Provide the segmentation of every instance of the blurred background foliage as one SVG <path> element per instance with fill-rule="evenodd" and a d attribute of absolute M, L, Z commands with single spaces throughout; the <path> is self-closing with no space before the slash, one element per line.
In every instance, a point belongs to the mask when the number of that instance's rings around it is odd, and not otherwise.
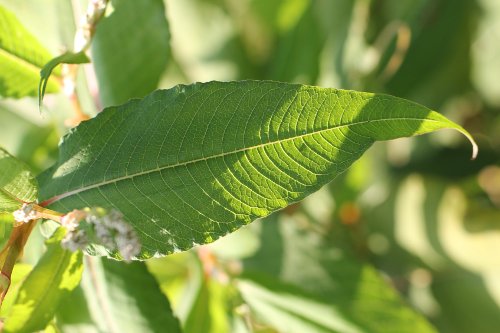
<path fill-rule="evenodd" d="M 500 327 L 500 61 L 500 1 L 494 0 L 179 0 L 145 1 L 113 0 L 109 15 L 98 27 L 92 50 L 93 65 L 82 66 L 76 85 L 83 110 L 92 116 L 103 107 L 142 96 L 157 87 L 167 88 L 179 83 L 215 80 L 273 80 L 386 93 L 410 99 L 439 111 L 469 129 L 480 145 L 479 159 L 469 162 L 470 148 L 463 139 L 448 131 L 412 140 L 407 139 L 374 145 L 349 171 L 309 198 L 210 245 L 147 262 L 147 267 L 157 280 L 142 276 L 145 267 L 116 268 L 116 264 L 102 260 L 103 279 L 131 289 L 151 285 L 167 294 L 185 332 L 406 332 L 497 333 Z M 47 95 L 42 117 L 38 116 L 35 98 L 0 99 L 0 144 L 39 172 L 50 165 L 57 155 L 57 140 L 68 128 L 66 120 L 72 117 L 71 104 L 62 93 Z M 72 47 L 76 19 L 86 7 L 86 1 L 36 0 L 0 0 L 54 56 Z M 78 290 L 63 305 L 51 329 L 65 332 L 104 331 L 90 301 L 94 297 L 86 276 Z M 30 241 L 21 267 L 14 271 L 13 287 L 37 260 L 43 248 L 43 226 Z M 120 311 L 119 302 L 111 303 L 119 314 L 128 311 L 131 318 L 146 318 L 145 309 L 163 301 L 152 296 L 151 302 Z M 8 217 L 0 217 L 1 242 L 9 233 Z M 137 278 L 133 284 L 118 279 L 120 269 Z M 118 287 L 107 291 L 116 296 Z"/>

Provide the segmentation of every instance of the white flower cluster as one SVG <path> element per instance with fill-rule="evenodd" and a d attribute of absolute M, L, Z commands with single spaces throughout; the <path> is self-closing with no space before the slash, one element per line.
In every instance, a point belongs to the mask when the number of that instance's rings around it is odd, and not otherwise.
<path fill-rule="evenodd" d="M 103 245 L 110 250 L 118 250 L 125 261 L 129 261 L 140 252 L 141 245 L 134 229 L 123 219 L 123 215 L 114 209 L 109 212 L 99 209 L 75 210 L 65 215 L 61 220 L 61 224 L 69 230 L 62 242 L 63 247 L 72 251 L 79 249 L 83 249 L 88 246 L 91 242 Z"/>
<path fill-rule="evenodd" d="M 38 217 L 36 210 L 34 208 L 34 204 L 32 203 L 23 203 L 22 207 L 19 209 L 13 212 L 13 215 L 16 222 L 28 223 L 31 220 L 37 219 Z"/>

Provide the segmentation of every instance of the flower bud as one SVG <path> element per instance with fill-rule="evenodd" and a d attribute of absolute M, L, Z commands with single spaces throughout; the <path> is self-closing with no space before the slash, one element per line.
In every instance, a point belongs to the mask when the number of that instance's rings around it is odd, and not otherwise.
<path fill-rule="evenodd" d="M 34 208 L 34 204 L 32 203 L 23 203 L 22 207 L 19 209 L 13 212 L 13 215 L 16 222 L 28 223 L 31 219 L 32 220 L 39 218 L 35 209 Z"/>

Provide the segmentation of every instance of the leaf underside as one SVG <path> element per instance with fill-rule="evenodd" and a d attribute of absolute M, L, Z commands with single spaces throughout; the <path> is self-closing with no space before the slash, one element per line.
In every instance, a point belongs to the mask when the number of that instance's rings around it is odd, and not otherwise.
<path fill-rule="evenodd" d="M 417 135 L 443 128 L 454 128 L 471 138 L 462 128 L 435 112 L 415 103 L 391 96 L 272 82 L 245 81 L 224 83 L 220 82 L 201 83 L 157 91 L 140 100 L 133 100 L 121 106 L 107 108 L 95 118 L 80 125 L 66 136 L 61 144 L 59 161 L 39 178 L 42 200 L 52 208 L 64 211 L 89 206 L 113 207 L 121 211 L 138 232 L 143 245 L 140 259 L 188 249 L 198 244 L 208 243 L 254 220 L 302 199 L 327 183 L 357 160 L 374 141 Z M 118 254 L 95 247 L 89 253 L 110 255 L 119 259 Z"/>

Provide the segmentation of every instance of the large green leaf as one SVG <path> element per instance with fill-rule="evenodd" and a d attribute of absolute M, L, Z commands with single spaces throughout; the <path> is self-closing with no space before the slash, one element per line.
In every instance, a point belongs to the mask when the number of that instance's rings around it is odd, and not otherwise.
<path fill-rule="evenodd" d="M 7 213 L 12 212 L 20 208 L 23 202 L 31 202 L 36 200 L 38 192 L 38 189 L 36 180 L 26 165 L 12 156 L 0 147 L 0 213 Z"/>
<path fill-rule="evenodd" d="M 92 44 L 92 50 L 93 60 L 99 85 L 99 90 L 101 101 L 104 106 L 116 105 L 125 102 L 132 97 L 142 97 L 157 88 L 159 80 L 166 66 L 169 53 L 169 30 L 165 15 L 165 9 L 162 0 L 145 0 L 141 1 L 129 0 L 113 1 L 116 11 L 99 23 Z"/>
<path fill-rule="evenodd" d="M 163 332 L 176 333 L 181 332 L 178 321 L 173 314 L 168 300 L 162 292 L 157 282 L 147 269 L 145 263 L 135 262 L 128 264 L 116 261 L 89 257 L 86 263 L 86 268 L 81 289 L 69 297 L 59 310 L 58 325 L 62 332 L 75 332 L 84 327 L 89 332 Z"/>
<path fill-rule="evenodd" d="M 42 67 L 52 58 L 48 51 L 31 35 L 11 12 L 0 6 L 0 96 L 11 97 L 36 96 L 39 79 L 39 73 Z M 53 80 L 48 80 L 47 92 L 53 92 L 58 90 L 58 84 Z"/>
<path fill-rule="evenodd" d="M 77 287 L 80 281 L 83 269 L 81 252 L 72 252 L 62 249 L 60 243 L 65 233 L 65 229 L 59 228 L 55 233 L 47 242 L 48 249 L 32 271 L 20 287 L 17 298 L 11 309 L 4 326 L 3 332 L 28 333 L 44 329 L 48 324 L 54 315 L 60 301 L 70 293 L 73 289 Z"/>
<path fill-rule="evenodd" d="M 134 100 L 122 106 L 105 109 L 95 118 L 80 125 L 65 137 L 61 144 L 59 161 L 39 178 L 43 204 L 62 211 L 89 206 L 113 207 L 121 211 L 137 230 L 143 245 L 141 258 L 190 248 L 196 244 L 210 242 L 250 222 L 311 194 L 347 168 L 375 141 L 422 134 L 444 128 L 453 128 L 470 137 L 466 131 L 441 115 L 415 103 L 391 96 L 272 82 L 243 81 L 226 83 L 216 82 L 195 84 L 154 92 L 142 100 Z"/>

